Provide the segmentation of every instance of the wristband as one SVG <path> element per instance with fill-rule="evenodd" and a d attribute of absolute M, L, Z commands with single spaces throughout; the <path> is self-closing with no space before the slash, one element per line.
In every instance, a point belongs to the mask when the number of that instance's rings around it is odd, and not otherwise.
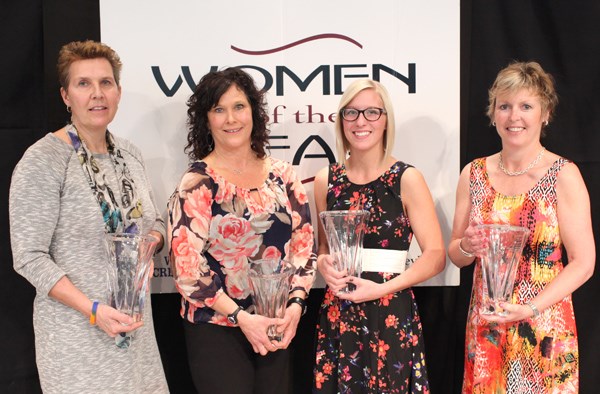
<path fill-rule="evenodd" d="M 459 251 L 466 257 L 471 258 L 475 257 L 475 254 L 468 252 L 462 248 L 462 242 L 463 238 L 461 238 L 459 242 L 458 247 Z"/>
<path fill-rule="evenodd" d="M 92 325 L 96 325 L 96 316 L 97 310 L 99 303 L 99 301 L 94 301 L 92 307 L 90 318 L 90 324 Z"/>
<path fill-rule="evenodd" d="M 306 314 L 307 306 L 305 299 L 304 299 L 300 297 L 292 297 L 287 301 L 286 308 L 295 303 L 299 305 L 302 309 L 302 315 Z"/>
<path fill-rule="evenodd" d="M 294 292 L 299 290 L 305 292 L 303 293 L 307 294 L 307 292 L 304 287 L 300 286 L 297 286 L 293 288 L 289 291 L 289 295 L 290 294 Z"/>
<path fill-rule="evenodd" d="M 530 301 L 529 301 L 525 304 L 528 305 L 530 307 L 533 312 L 533 318 L 537 318 L 540 314 L 540 312 L 536 306 Z"/>
<path fill-rule="evenodd" d="M 238 306 L 232 313 L 227 315 L 227 319 L 231 324 L 236 325 L 238 324 L 238 319 L 237 317 L 239 313 L 240 312 L 244 310 L 244 308 L 240 306 Z"/>

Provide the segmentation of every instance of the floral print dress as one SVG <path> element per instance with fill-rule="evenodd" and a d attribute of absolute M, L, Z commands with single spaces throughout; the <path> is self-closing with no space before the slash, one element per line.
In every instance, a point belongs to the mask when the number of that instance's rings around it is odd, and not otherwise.
<path fill-rule="evenodd" d="M 360 303 L 340 300 L 328 288 L 321 307 L 317 331 L 316 361 L 313 393 L 414 393 L 429 392 L 424 353 L 424 348 L 421 324 L 413 292 L 408 288 L 377 300 Z M 412 237 L 412 232 L 408 218 L 405 214 L 400 195 L 400 182 L 403 172 L 411 166 L 398 161 L 377 179 L 365 185 L 355 185 L 348 180 L 345 166 L 333 163 L 329 169 L 327 210 L 367 209 L 371 213 L 364 241 L 364 248 L 408 250 Z M 377 272 L 363 272 L 362 277 L 380 283 L 393 279 L 397 274 Z"/>
<path fill-rule="evenodd" d="M 467 323 L 463 393 L 493 394 L 516 393 L 577 393 L 579 380 L 578 372 L 579 362 L 576 327 L 571 296 L 567 297 L 543 311 L 539 317 L 506 324 L 489 323 L 480 317 L 483 284 L 481 265 L 477 260 L 475 267 L 471 300 Z M 542 291 L 563 269 L 562 254 L 562 243 L 558 226 L 556 184 L 558 173 L 567 161 L 562 158 L 558 159 L 532 189 L 522 195 L 508 196 L 497 192 L 491 184 L 487 171 L 485 157 L 472 162 L 470 176 L 470 192 L 472 207 L 470 220 L 478 220 L 484 223 L 505 223 L 526 227 L 531 231 L 517 269 L 517 275 L 511 302 L 517 304 L 524 304 Z"/>
<path fill-rule="evenodd" d="M 210 308 L 224 292 L 248 312 L 254 311 L 248 274 L 249 261 L 264 258 L 275 258 L 290 259 L 297 269 L 292 282 L 292 288 L 300 288 L 308 292 L 313 284 L 315 269 L 315 252 L 314 237 L 307 197 L 303 186 L 290 164 L 273 158 L 268 158 L 270 168 L 268 177 L 258 189 L 239 188 L 212 170 L 204 161 L 195 161 L 184 175 L 168 204 L 168 232 L 170 251 L 170 263 L 173 267 L 176 286 L 182 297 L 181 316 L 193 323 L 211 323 L 226 326 L 231 325 L 225 316 Z"/>

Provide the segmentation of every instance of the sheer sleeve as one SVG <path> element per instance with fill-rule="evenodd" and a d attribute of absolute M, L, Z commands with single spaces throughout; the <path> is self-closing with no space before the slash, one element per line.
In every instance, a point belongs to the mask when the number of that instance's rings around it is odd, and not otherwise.
<path fill-rule="evenodd" d="M 302 288 L 308 293 L 315 279 L 316 257 L 316 246 L 307 195 L 304 187 L 290 163 L 286 165 L 290 166 L 286 170 L 284 174 L 292 218 L 292 233 L 289 245 L 286 245 L 286 254 L 291 257 L 290 259 L 297 268 L 296 273 L 292 282 L 292 288 Z"/>
<path fill-rule="evenodd" d="M 168 203 L 168 222 L 167 233 L 169 245 L 169 258 L 174 274 L 175 283 L 179 292 L 192 308 L 188 313 L 193 314 L 195 309 L 207 306 L 211 307 L 222 292 L 222 285 L 219 276 L 210 268 L 204 253 L 207 245 L 209 230 L 212 217 L 213 190 L 210 178 L 205 174 L 200 173 L 197 169 L 191 168 L 183 177 L 180 184 L 171 197 Z"/>

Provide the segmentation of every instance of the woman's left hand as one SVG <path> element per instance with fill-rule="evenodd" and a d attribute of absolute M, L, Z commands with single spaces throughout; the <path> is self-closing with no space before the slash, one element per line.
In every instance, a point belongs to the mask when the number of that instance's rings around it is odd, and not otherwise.
<path fill-rule="evenodd" d="M 506 323 L 524 320 L 533 316 L 533 310 L 527 305 L 516 304 L 506 303 L 500 303 L 499 306 L 506 312 L 506 316 L 488 315 L 479 314 L 482 318 L 489 322 Z"/>
<path fill-rule="evenodd" d="M 155 251 L 155 253 L 158 253 L 162 248 L 164 244 L 164 240 L 163 236 L 159 231 L 153 230 L 148 234 L 158 239 L 158 242 Z"/>
<path fill-rule="evenodd" d="M 339 292 L 336 294 L 338 298 L 347 300 L 358 303 L 379 299 L 387 294 L 382 285 L 367 279 L 356 277 L 347 277 L 346 283 L 353 284 L 356 286 L 355 290 L 349 293 L 345 293 Z"/>
<path fill-rule="evenodd" d="M 290 345 L 291 341 L 295 336 L 298 324 L 302 314 L 302 308 L 297 303 L 293 303 L 288 307 L 286 308 L 285 313 L 282 324 L 278 325 L 276 332 L 283 333 L 283 337 L 281 341 L 276 343 L 279 349 L 285 349 Z"/>

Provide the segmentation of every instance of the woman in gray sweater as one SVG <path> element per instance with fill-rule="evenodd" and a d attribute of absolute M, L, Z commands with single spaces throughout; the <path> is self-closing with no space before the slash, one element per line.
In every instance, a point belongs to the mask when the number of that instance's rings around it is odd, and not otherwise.
<path fill-rule="evenodd" d="M 106 233 L 123 232 L 155 235 L 163 244 L 164 224 L 156 208 L 140 151 L 129 142 L 110 133 L 106 128 L 116 114 L 121 92 L 119 78 L 121 63 L 117 54 L 106 45 L 92 41 L 67 43 L 60 51 L 58 65 L 61 95 L 72 117 L 68 125 L 53 133 L 49 133 L 29 148 L 14 170 L 10 192 L 9 208 L 14 269 L 36 287 L 33 320 L 35 333 L 36 359 L 42 388 L 45 393 L 164 393 L 168 390 L 156 342 L 149 301 L 145 304 L 144 322 L 133 322 L 132 318 L 106 304 L 107 286 L 107 256 L 103 240 Z M 134 343 L 129 349 L 118 349 L 113 338 L 120 333 L 136 331 Z"/>

